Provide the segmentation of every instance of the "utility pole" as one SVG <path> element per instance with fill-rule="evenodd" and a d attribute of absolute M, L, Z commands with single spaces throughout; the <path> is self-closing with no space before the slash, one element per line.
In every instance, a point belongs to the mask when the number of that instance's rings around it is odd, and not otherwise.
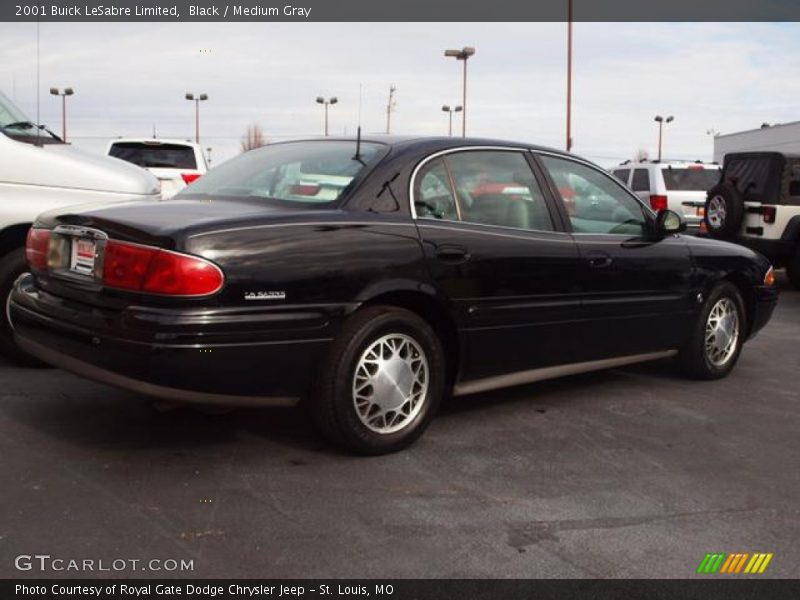
<path fill-rule="evenodd" d="M 394 94 L 397 88 L 392 84 L 390 84 L 389 93 L 386 111 L 387 112 L 386 129 L 386 133 L 390 135 L 391 129 L 391 114 L 395 107 Z"/>

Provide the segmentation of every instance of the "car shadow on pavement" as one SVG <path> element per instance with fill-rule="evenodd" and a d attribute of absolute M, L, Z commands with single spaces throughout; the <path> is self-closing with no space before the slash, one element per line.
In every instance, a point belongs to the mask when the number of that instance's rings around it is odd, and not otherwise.
<path fill-rule="evenodd" d="M 276 445 L 308 449 L 321 449 L 325 443 L 307 423 L 300 409 L 288 408 L 239 408 L 226 412 L 185 405 L 167 405 L 151 398 L 88 381 L 56 369 L 27 368 L 17 367 L 0 358 L 0 385 L 2 401 L 0 418 L 20 422 L 45 434 L 69 443 L 116 449 L 186 449 L 236 443 L 245 435 L 256 435 Z M 10 380 L 12 385 L 2 385 Z"/>

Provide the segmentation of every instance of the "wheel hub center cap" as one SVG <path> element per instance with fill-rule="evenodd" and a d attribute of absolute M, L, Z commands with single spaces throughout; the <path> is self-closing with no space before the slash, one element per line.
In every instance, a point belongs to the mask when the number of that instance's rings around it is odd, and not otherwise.
<path fill-rule="evenodd" d="M 410 395 L 415 378 L 414 374 L 409 363 L 402 358 L 395 356 L 378 365 L 378 370 L 373 379 L 373 385 L 375 392 L 375 402 L 384 410 L 390 410 L 398 408 L 403 405 Z"/>

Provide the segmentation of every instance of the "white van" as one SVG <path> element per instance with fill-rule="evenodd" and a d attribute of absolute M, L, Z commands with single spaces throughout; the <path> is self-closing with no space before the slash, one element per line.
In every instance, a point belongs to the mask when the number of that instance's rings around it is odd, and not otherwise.
<path fill-rule="evenodd" d="M 136 199 L 159 199 L 158 181 L 153 175 L 140 168 L 112 158 L 82 152 L 65 143 L 57 136 L 44 127 L 33 123 L 0 91 L 0 298 L 5 306 L 13 284 L 19 275 L 26 271 L 25 244 L 27 233 L 35 218 L 42 212 L 78 204 L 126 201 Z M 0 353 L 23 364 L 30 361 L 14 344 L 12 330 L 4 309 L 0 314 Z"/>

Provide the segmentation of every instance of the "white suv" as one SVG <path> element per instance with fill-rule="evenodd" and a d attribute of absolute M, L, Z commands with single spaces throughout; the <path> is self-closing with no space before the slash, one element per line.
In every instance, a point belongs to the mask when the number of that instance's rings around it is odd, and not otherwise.
<path fill-rule="evenodd" d="M 15 279 L 27 270 L 25 251 L 26 237 L 31 224 L 40 213 L 77 204 L 126 201 L 136 199 L 158 199 L 158 182 L 151 174 L 140 168 L 104 156 L 84 153 L 67 144 L 47 129 L 31 121 L 0 91 L 0 299 L 5 307 Z M 0 350 L 5 356 L 23 364 L 33 362 L 15 346 L 12 330 L 5 310 L 0 310 Z"/>
<path fill-rule="evenodd" d="M 720 166 L 715 163 L 676 161 L 663 162 L 653 161 L 632 162 L 627 161 L 611 169 L 612 174 L 627 185 L 656 211 L 668 208 L 682 215 L 687 224 L 687 228 L 690 233 L 698 233 L 702 228 L 705 202 L 707 191 L 720 181 Z"/>
<path fill-rule="evenodd" d="M 161 186 L 161 194 L 163 198 L 169 198 L 207 172 L 207 164 L 201 148 L 198 144 L 186 141 L 148 138 L 120 138 L 110 142 L 107 148 L 107 154 L 145 168 L 158 178 Z"/>

